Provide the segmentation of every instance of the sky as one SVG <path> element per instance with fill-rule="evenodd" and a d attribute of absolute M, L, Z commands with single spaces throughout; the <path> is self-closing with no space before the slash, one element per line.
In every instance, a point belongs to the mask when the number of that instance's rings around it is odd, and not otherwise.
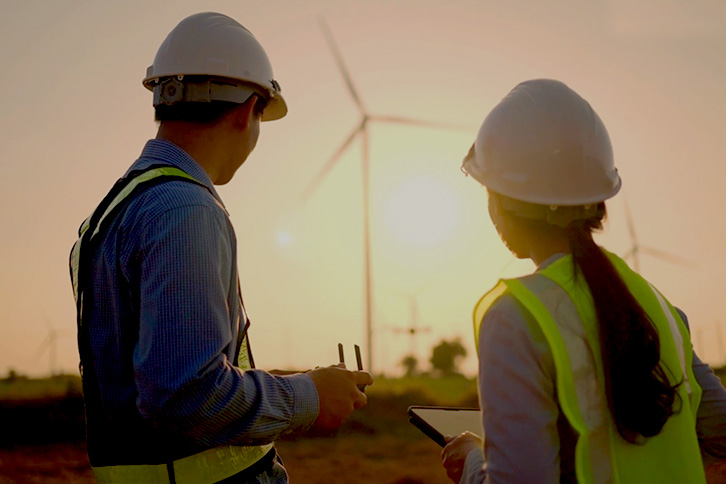
<path fill-rule="evenodd" d="M 0 376 L 11 370 L 34 376 L 77 371 L 74 306 L 68 271 L 68 255 L 80 224 L 156 133 L 150 94 L 140 83 L 165 35 L 185 16 L 206 10 L 228 14 L 250 29 L 266 49 L 290 110 L 283 120 L 263 124 L 258 147 L 229 184 L 218 188 L 237 231 L 239 266 L 246 307 L 252 318 L 251 341 L 258 367 L 303 369 L 337 362 L 337 342 L 342 342 L 351 356 L 354 343 L 365 347 L 361 155 L 361 142 L 353 143 L 309 198 L 304 192 L 360 118 L 321 30 L 320 18 L 329 26 L 367 111 L 372 115 L 402 116 L 451 125 L 453 129 L 369 124 L 370 143 L 373 345 L 374 373 L 400 374 L 400 359 L 413 350 L 425 370 L 433 344 L 458 337 L 469 353 L 461 368 L 470 375 L 476 371 L 471 314 L 474 304 L 499 278 L 525 275 L 534 269 L 530 261 L 515 261 L 500 241 L 487 216 L 485 190 L 458 169 L 487 112 L 521 80 L 552 77 L 566 83 L 588 100 L 608 128 L 624 189 L 609 202 L 609 222 L 596 241 L 622 255 L 634 244 L 625 219 L 630 210 L 638 243 L 687 259 L 685 266 L 640 253 L 640 272 L 689 315 L 695 350 L 711 365 L 726 364 L 721 303 L 726 284 L 726 220 L 722 211 L 726 165 L 723 161 L 726 61 L 726 4 L 720 0 L 573 1 L 497 0 L 351 0 L 203 1 L 0 0 L 0 225 L 3 229 L 0 239 Z M 420 330 L 415 337 L 405 331 L 414 324 Z"/>

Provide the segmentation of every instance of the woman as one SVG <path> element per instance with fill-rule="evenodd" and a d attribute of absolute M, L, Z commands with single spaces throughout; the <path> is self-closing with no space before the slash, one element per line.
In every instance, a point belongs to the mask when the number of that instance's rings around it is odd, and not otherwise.
<path fill-rule="evenodd" d="M 604 124 L 586 101 L 561 82 L 541 79 L 518 84 L 488 115 L 461 169 L 488 188 L 490 217 L 506 246 L 519 258 L 531 258 L 538 270 L 530 276 L 500 282 L 478 302 L 474 318 L 480 364 L 479 391 L 485 440 L 471 433 L 449 438 L 441 456 L 449 478 L 462 483 L 706 483 L 704 466 L 726 458 L 726 392 L 717 377 L 693 354 L 685 315 L 672 307 L 665 297 L 615 255 L 595 245 L 591 232 L 601 229 L 606 213 L 604 201 L 617 194 L 622 183 L 613 163 L 612 147 Z"/>

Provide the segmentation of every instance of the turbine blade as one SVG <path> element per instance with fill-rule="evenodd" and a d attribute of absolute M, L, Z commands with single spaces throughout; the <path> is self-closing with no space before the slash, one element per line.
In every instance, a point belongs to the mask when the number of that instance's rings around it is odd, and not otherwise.
<path fill-rule="evenodd" d="M 396 124 L 427 127 L 450 130 L 465 132 L 470 132 L 472 131 L 471 127 L 461 125 L 416 119 L 398 116 L 370 116 L 371 120 Z"/>
<path fill-rule="evenodd" d="M 343 60 L 342 54 L 341 54 L 333 37 L 332 33 L 327 24 L 321 16 L 319 22 L 324 35 L 346 84 L 349 92 L 355 103 L 358 107 L 361 113 L 365 114 L 366 112 L 361 100 L 355 88 L 348 70 Z"/>
<path fill-rule="evenodd" d="M 49 322 L 49 318 L 48 318 L 47 314 L 43 308 L 41 308 L 41 315 L 44 323 L 48 329 L 49 330 L 51 330 L 51 326 Z"/>
<path fill-rule="evenodd" d="M 500 275 L 504 273 L 516 259 L 516 257 L 510 257 L 509 261 L 506 264 L 499 272 Z"/>
<path fill-rule="evenodd" d="M 44 354 L 46 350 L 51 344 L 51 340 L 50 336 L 46 336 L 39 345 L 32 359 L 35 360 Z"/>
<path fill-rule="evenodd" d="M 652 247 L 642 246 L 641 245 L 640 250 L 644 253 L 671 263 L 687 267 L 696 268 L 697 266 L 694 262 L 688 259 L 675 255 L 669 253 Z"/>
<path fill-rule="evenodd" d="M 415 297 L 416 297 L 427 289 L 428 289 L 429 284 L 427 283 L 425 283 L 421 285 L 411 294 Z"/>
<path fill-rule="evenodd" d="M 302 196 L 303 201 L 307 201 L 317 189 L 328 174 L 336 164 L 340 157 L 351 144 L 359 133 L 363 130 L 364 126 L 363 122 L 352 131 L 315 177 L 306 188 Z"/>
<path fill-rule="evenodd" d="M 631 241 L 634 247 L 638 246 L 635 229 L 631 213 L 629 205 L 626 198 L 624 198 L 625 213 L 627 226 Z"/>
<path fill-rule="evenodd" d="M 409 293 L 404 292 L 404 291 L 395 290 L 390 292 L 399 297 L 404 299 L 408 299 L 410 297 Z"/>

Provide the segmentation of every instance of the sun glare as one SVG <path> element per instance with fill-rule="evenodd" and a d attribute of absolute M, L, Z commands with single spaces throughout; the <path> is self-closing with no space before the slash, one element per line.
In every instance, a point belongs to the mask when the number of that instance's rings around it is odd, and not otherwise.
<path fill-rule="evenodd" d="M 292 237 L 290 233 L 286 231 L 280 231 L 277 235 L 276 240 L 278 245 L 285 247 L 290 245 L 292 241 Z"/>
<path fill-rule="evenodd" d="M 452 234 L 459 224 L 460 200 L 455 191 L 442 180 L 431 177 L 408 178 L 397 186 L 385 202 L 385 218 L 388 229 L 399 239 L 406 244 L 416 247 L 431 247 L 441 244 Z"/>

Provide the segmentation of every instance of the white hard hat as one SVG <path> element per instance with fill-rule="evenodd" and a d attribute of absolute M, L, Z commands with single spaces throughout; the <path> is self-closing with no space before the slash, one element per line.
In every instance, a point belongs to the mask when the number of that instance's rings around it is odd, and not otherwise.
<path fill-rule="evenodd" d="M 612 147 L 606 128 L 589 103 L 562 82 L 546 79 L 538 79 L 524 82 L 516 86 L 491 112 L 483 122 L 471 151 L 464 160 L 462 170 L 493 191 L 516 200 L 537 204 L 553 206 L 587 205 L 603 201 L 615 195 L 621 187 L 621 180 L 614 165 Z"/>
<path fill-rule="evenodd" d="M 241 103 L 247 100 L 252 93 L 258 93 L 268 101 L 262 117 L 263 121 L 279 119 L 287 114 L 287 106 L 280 93 L 281 89 L 273 75 L 271 64 L 262 46 L 250 31 L 233 19 L 223 14 L 207 12 L 195 14 L 181 21 L 169 34 L 161 45 L 143 81 L 143 85 L 154 92 L 154 106 L 179 102 L 224 101 Z"/>

